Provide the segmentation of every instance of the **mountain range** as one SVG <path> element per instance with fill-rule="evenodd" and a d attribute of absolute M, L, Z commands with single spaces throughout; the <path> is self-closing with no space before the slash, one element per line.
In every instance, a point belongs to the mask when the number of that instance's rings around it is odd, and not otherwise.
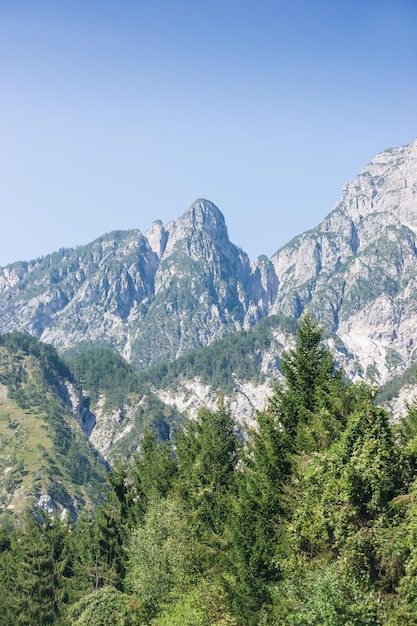
<path fill-rule="evenodd" d="M 297 237 L 280 249 L 269 259 L 265 255 L 252 262 L 242 250 L 230 242 L 224 217 L 216 206 L 207 200 L 198 200 L 177 220 L 164 225 L 157 220 L 144 235 L 138 231 L 118 231 L 103 236 L 89 245 L 70 250 L 64 249 L 31 262 L 18 262 L 0 269 L 0 333 L 22 330 L 54 346 L 63 354 L 71 354 L 99 344 L 116 350 L 137 368 L 142 369 L 183 355 L 237 331 L 253 327 L 260 319 L 277 313 L 298 319 L 307 308 L 337 339 L 335 346 L 352 376 L 372 375 L 381 384 L 415 360 L 416 279 L 415 274 L 417 217 L 417 143 L 416 139 L 410 145 L 381 152 L 351 183 L 345 186 L 340 200 L 321 224 Z"/>
<path fill-rule="evenodd" d="M 138 450 L 142 431 L 152 422 L 166 438 L 184 414 L 192 415 L 203 406 L 214 406 L 223 394 L 239 422 L 251 421 L 254 409 L 264 407 L 272 382 L 280 378 L 280 355 L 293 346 L 296 321 L 308 310 L 324 329 L 326 342 L 350 379 L 372 381 L 379 385 L 402 385 L 417 361 L 417 139 L 406 146 L 387 150 L 374 158 L 353 181 L 344 186 L 341 198 L 319 226 L 294 238 L 269 258 L 262 256 L 253 261 L 229 240 L 225 219 L 217 206 L 205 199 L 196 200 L 180 218 L 165 225 L 156 220 L 145 234 L 135 230 L 112 232 L 83 247 L 60 250 L 44 257 L 0 268 L 0 334 L 22 332 L 53 346 L 70 365 L 73 403 L 60 399 L 86 436 L 90 447 L 111 463 Z M 6 399 L 7 362 L 13 357 L 4 355 L 0 391 Z M 28 355 L 24 354 L 28 380 L 31 376 Z M 2 414 L 19 411 L 16 404 Z M 88 399 L 88 419 L 82 409 Z M 5 457 L 4 470 L 13 464 Z"/>

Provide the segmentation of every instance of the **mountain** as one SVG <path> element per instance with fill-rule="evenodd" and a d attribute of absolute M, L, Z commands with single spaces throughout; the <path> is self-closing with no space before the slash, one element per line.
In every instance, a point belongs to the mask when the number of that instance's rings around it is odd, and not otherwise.
<path fill-rule="evenodd" d="M 65 514 L 74 518 L 83 506 L 100 502 L 106 482 L 106 467 L 104 461 L 88 441 L 84 431 L 91 431 L 95 424 L 94 416 L 88 410 L 68 368 L 58 356 L 54 348 L 21 333 L 0 336 L 0 516 L 3 520 L 8 515 L 19 514 L 28 509 L 36 511 L 42 510 L 52 514 Z"/>
<path fill-rule="evenodd" d="M 345 363 L 351 376 L 373 376 L 379 384 L 402 372 L 415 360 L 417 308 L 416 291 L 417 175 L 417 139 L 407 146 L 388 150 L 376 156 L 354 181 L 344 187 L 341 199 L 324 221 L 312 231 L 302 234 L 276 253 L 271 260 L 280 286 L 270 311 L 299 317 L 307 306 L 326 328 L 336 334 L 340 343 L 338 350 L 346 355 Z"/>
<path fill-rule="evenodd" d="M 253 261 L 229 240 L 224 218 L 218 208 L 207 200 L 197 200 L 180 218 L 165 225 L 157 220 L 144 235 L 138 231 L 112 232 L 86 246 L 58 252 L 27 263 L 15 263 L 0 270 L 0 332 L 24 331 L 55 346 L 61 354 L 71 357 L 93 348 L 110 348 L 126 358 L 135 368 L 144 370 L 183 357 L 242 331 L 250 332 L 261 320 L 276 315 L 284 319 L 298 319 L 307 308 L 326 329 L 328 343 L 340 363 L 353 379 L 370 378 L 384 384 L 401 375 L 416 361 L 416 310 L 417 144 L 416 140 L 406 146 L 388 150 L 375 157 L 353 181 L 345 186 L 340 200 L 320 225 L 294 239 L 269 258 L 263 256 Z M 183 407 L 190 406 L 189 400 L 180 402 L 178 394 L 192 396 L 206 402 L 211 394 L 200 378 L 190 371 L 190 378 L 177 385 L 174 395 L 166 389 L 155 389 L 162 400 Z M 270 330 L 276 336 L 262 357 L 264 382 L 279 375 L 279 354 L 291 345 L 292 333 Z M 266 391 L 256 397 L 257 379 L 248 391 L 251 406 L 259 404 Z M 236 389 L 249 382 L 241 376 L 236 378 Z"/>
<path fill-rule="evenodd" d="M 270 263 L 266 260 L 256 267 L 251 266 L 248 256 L 230 242 L 223 215 L 210 201 L 197 200 L 180 219 L 165 226 L 156 221 L 144 237 L 139 231 L 115 232 L 104 236 L 89 245 L 72 250 L 64 250 L 28 263 L 16 263 L 0 270 L 0 332 L 25 331 L 53 345 L 61 352 L 78 351 L 97 344 L 115 349 L 140 369 L 173 358 L 225 336 L 229 333 L 250 326 L 268 313 L 275 279 L 268 279 Z"/>
<path fill-rule="evenodd" d="M 91 426 L 83 429 L 91 444 L 110 465 L 114 465 L 139 453 L 143 435 L 149 428 L 162 439 L 167 440 L 171 438 L 175 429 L 184 421 L 185 416 L 178 411 L 174 403 L 166 404 L 154 393 L 152 384 L 147 380 L 140 378 L 138 374 L 122 357 L 108 349 L 89 349 L 70 359 L 68 363 L 73 379 L 82 391 L 83 401 L 94 421 Z"/>

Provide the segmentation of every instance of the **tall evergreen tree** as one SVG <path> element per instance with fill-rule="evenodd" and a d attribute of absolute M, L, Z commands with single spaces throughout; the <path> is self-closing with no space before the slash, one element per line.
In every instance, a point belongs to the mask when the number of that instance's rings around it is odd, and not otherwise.
<path fill-rule="evenodd" d="M 277 542 L 282 530 L 282 517 L 285 505 L 284 486 L 291 473 L 290 440 L 274 414 L 270 410 L 257 414 L 257 428 L 250 432 L 251 439 L 244 465 L 238 473 L 238 489 L 230 525 L 231 544 L 230 553 L 230 562 L 234 573 L 235 581 L 230 590 L 236 611 L 243 624 L 257 624 L 258 617 L 256 611 L 271 600 L 268 585 L 276 579 L 279 574 L 274 559 Z"/>
<path fill-rule="evenodd" d="M 158 439 L 152 431 L 148 430 L 145 434 L 142 442 L 140 455 L 134 460 L 131 469 L 131 474 L 132 482 L 130 486 L 130 490 L 132 494 L 133 504 L 130 510 L 130 515 L 136 524 L 142 521 L 149 505 L 149 501 L 158 498 L 164 498 L 168 495 L 172 488 L 177 474 L 177 466 L 172 451 L 171 446 L 169 442 Z"/>
<path fill-rule="evenodd" d="M 341 370 L 336 368 L 333 357 L 322 343 L 323 330 L 313 322 L 309 312 L 302 320 L 297 330 L 297 338 L 296 347 L 282 356 L 281 365 L 286 385 L 275 388 L 275 393 L 270 402 L 270 409 L 277 417 L 281 425 L 292 439 L 295 449 L 313 449 L 333 442 L 335 434 L 340 433 L 346 412 L 344 404 L 346 399 L 345 386 Z"/>
<path fill-rule="evenodd" d="M 203 409 L 199 414 L 197 419 L 192 421 L 176 438 L 178 462 L 178 492 L 185 509 L 189 511 L 197 538 L 204 539 L 205 544 L 211 550 L 217 545 L 223 532 L 230 510 L 230 495 L 235 487 L 235 469 L 238 459 L 238 445 L 233 418 L 221 402 L 217 411 Z"/>
<path fill-rule="evenodd" d="M 345 412 L 344 385 L 341 374 L 336 368 L 330 353 L 322 344 L 322 331 L 307 313 L 298 328 L 296 347 L 281 359 L 285 385 L 277 386 L 264 412 L 258 412 L 256 428 L 251 432 L 246 460 L 240 477 L 238 494 L 231 525 L 232 540 L 231 559 L 235 573 L 234 601 L 240 614 L 244 614 L 247 625 L 257 623 L 256 611 L 264 604 L 270 601 L 269 589 L 272 582 L 278 579 L 280 574 L 276 554 L 288 513 L 287 493 L 295 467 L 297 455 L 330 444 L 341 431 Z"/>
<path fill-rule="evenodd" d="M 12 624 L 32 626 L 36 624 L 51 624 L 56 622 L 69 598 L 69 580 L 72 574 L 68 548 L 68 526 L 58 519 L 54 521 L 46 515 L 40 523 L 29 513 L 21 526 L 12 533 L 9 547 L 2 552 L 0 559 L 0 624 L 8 625 Z"/>

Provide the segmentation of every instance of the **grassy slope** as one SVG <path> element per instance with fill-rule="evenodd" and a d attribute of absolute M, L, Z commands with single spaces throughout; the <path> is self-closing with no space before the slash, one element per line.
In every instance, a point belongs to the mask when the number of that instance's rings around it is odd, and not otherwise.
<path fill-rule="evenodd" d="M 57 374 L 36 356 L 17 351 L 13 353 L 4 347 L 0 347 L 0 512 L 4 515 L 12 513 L 20 514 L 25 508 L 33 509 L 41 496 L 49 496 L 59 512 L 66 508 L 73 516 L 83 504 L 90 501 L 98 501 L 105 484 L 105 469 L 99 458 L 91 449 L 87 440 L 78 423 L 73 417 L 68 406 L 58 393 L 59 381 Z"/>

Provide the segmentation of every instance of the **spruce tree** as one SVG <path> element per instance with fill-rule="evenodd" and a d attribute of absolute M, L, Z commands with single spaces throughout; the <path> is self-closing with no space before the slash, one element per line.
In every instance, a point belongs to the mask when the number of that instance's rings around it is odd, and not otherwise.
<path fill-rule="evenodd" d="M 341 373 L 335 366 L 332 356 L 322 344 L 322 331 L 308 313 L 301 322 L 297 332 L 297 340 L 295 348 L 282 357 L 281 363 L 284 376 L 284 384 L 277 387 L 265 410 L 258 413 L 256 427 L 249 433 L 250 437 L 246 459 L 240 475 L 238 497 L 235 504 L 231 525 L 231 560 L 235 574 L 235 584 L 232 592 L 237 612 L 244 615 L 247 624 L 257 624 L 256 611 L 270 601 L 270 585 L 280 577 L 279 563 L 276 556 L 288 515 L 290 485 L 298 463 L 298 455 L 329 445 L 340 432 L 346 411 L 347 397 Z"/>
<path fill-rule="evenodd" d="M 0 564 L 0 624 L 28 625 L 55 623 L 69 599 L 69 580 L 72 575 L 68 546 L 69 533 L 67 525 L 58 519 L 53 520 L 45 514 L 40 522 L 29 512 L 21 526 L 12 533 L 9 547 L 1 553 Z"/>
<path fill-rule="evenodd" d="M 238 445 L 233 418 L 221 402 L 217 411 L 203 409 L 196 420 L 192 421 L 176 438 L 176 443 L 178 462 L 178 492 L 185 509 L 190 512 L 196 536 L 213 550 L 223 533 L 230 510 L 230 495 L 235 487 L 235 469 L 238 458 Z"/>
<path fill-rule="evenodd" d="M 230 551 L 230 559 L 235 582 L 231 585 L 230 592 L 236 612 L 244 624 L 258 624 L 256 611 L 270 602 L 269 585 L 280 576 L 274 558 L 278 542 L 282 529 L 282 518 L 285 508 L 285 485 L 291 473 L 291 441 L 274 413 L 268 409 L 257 414 L 257 427 L 250 432 L 250 441 L 244 463 L 238 475 L 238 489 L 230 525 L 231 544 Z"/>
<path fill-rule="evenodd" d="M 143 519 L 149 505 L 149 501 L 158 498 L 165 498 L 169 493 L 173 487 L 177 471 L 177 465 L 169 442 L 164 442 L 157 438 L 150 429 L 145 434 L 142 442 L 140 455 L 134 460 L 131 469 L 131 474 L 132 482 L 130 489 L 132 495 L 133 505 L 130 510 L 130 516 L 136 524 L 140 523 Z"/>
<path fill-rule="evenodd" d="M 296 346 L 281 358 L 281 366 L 284 377 L 284 385 L 275 387 L 275 392 L 269 403 L 269 410 L 274 413 L 285 431 L 291 438 L 294 451 L 310 452 L 321 447 L 330 445 L 342 430 L 351 406 L 348 384 L 343 380 L 342 371 L 337 368 L 330 352 L 323 344 L 323 330 L 312 319 L 308 312 L 298 327 Z"/>

